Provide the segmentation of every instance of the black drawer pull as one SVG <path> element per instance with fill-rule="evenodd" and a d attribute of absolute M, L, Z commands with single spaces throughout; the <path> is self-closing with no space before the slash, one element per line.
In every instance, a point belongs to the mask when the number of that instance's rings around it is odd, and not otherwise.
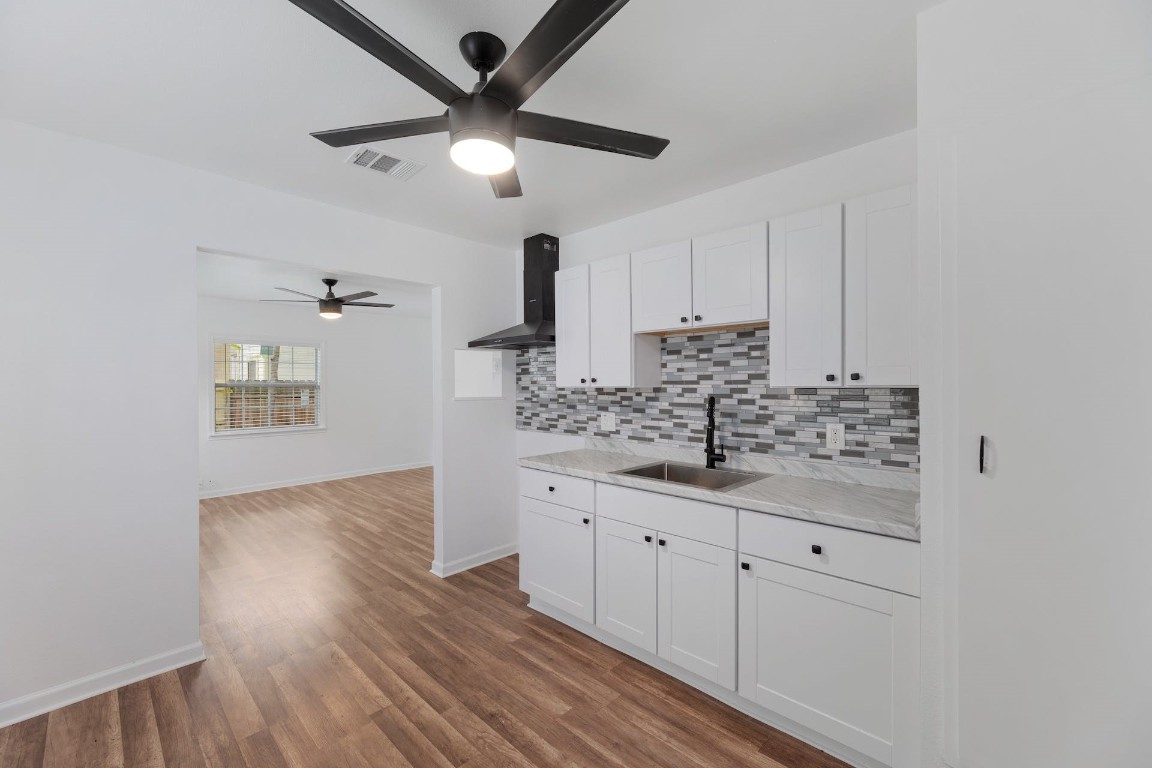
<path fill-rule="evenodd" d="M 661 546 L 666 546 L 666 541 L 663 539 L 659 539 L 658 544 Z"/>
<path fill-rule="evenodd" d="M 650 543 L 653 539 L 654 538 L 650 535 L 645 535 L 644 537 L 644 541 Z"/>
<path fill-rule="evenodd" d="M 548 486 L 548 491 L 551 492 L 555 492 L 555 490 L 556 490 L 554 486 Z"/>
<path fill-rule="evenodd" d="M 681 316 L 680 321 L 682 323 L 687 323 L 688 321 L 688 317 L 686 316 Z"/>
<path fill-rule="evenodd" d="M 580 383 L 587 383 L 587 381 L 585 378 L 581 378 L 580 381 Z"/>
<path fill-rule="evenodd" d="M 833 382 L 836 380 L 836 376 L 833 374 L 827 374 L 825 378 L 827 382 Z"/>
<path fill-rule="evenodd" d="M 694 320 L 697 321 L 702 321 L 702 319 L 703 319 L 701 315 L 698 314 L 694 316 Z"/>
<path fill-rule="evenodd" d="M 597 378 L 594 377 L 590 379 L 592 383 L 596 383 L 597 382 Z"/>
<path fill-rule="evenodd" d="M 862 377 L 860 373 L 851 373 L 850 377 L 852 381 L 857 381 L 861 380 Z"/>
<path fill-rule="evenodd" d="M 822 554 L 822 546 L 817 544 L 813 544 L 811 548 L 812 553 L 818 555 Z"/>
<path fill-rule="evenodd" d="M 742 562 L 744 563 L 741 563 L 741 569 L 744 570 L 750 570 L 750 564 L 746 562 Z"/>
<path fill-rule="evenodd" d="M 588 518 L 583 518 L 583 524 L 587 525 L 588 524 L 590 523 L 590 519 Z"/>

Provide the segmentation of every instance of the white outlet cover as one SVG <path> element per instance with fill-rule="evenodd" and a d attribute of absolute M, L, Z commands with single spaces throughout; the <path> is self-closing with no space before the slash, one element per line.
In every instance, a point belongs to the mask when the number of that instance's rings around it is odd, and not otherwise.
<path fill-rule="evenodd" d="M 616 424 L 616 415 L 613 413 L 602 413 L 600 416 L 600 431 L 615 431 L 617 427 Z"/>
<path fill-rule="evenodd" d="M 826 426 L 826 447 L 832 449 L 845 449 L 845 432 L 844 425 L 840 423 L 828 423 Z"/>

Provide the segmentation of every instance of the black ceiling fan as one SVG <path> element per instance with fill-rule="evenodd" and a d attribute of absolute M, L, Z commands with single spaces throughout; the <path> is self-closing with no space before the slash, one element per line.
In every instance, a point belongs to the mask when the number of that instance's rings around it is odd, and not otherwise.
<path fill-rule="evenodd" d="M 472 31 L 460 39 L 459 48 L 466 61 L 479 73 L 479 80 L 468 94 L 342 0 L 289 0 L 444 103 L 448 109 L 440 115 L 318 132 L 311 135 L 331 146 L 338 147 L 447 131 L 450 135 L 451 158 L 466 170 L 488 176 L 497 199 L 523 195 L 515 166 L 514 148 L 517 137 L 551 142 L 651 159 L 656 158 L 670 142 L 666 139 L 520 110 L 521 105 L 626 4 L 627 0 L 557 0 L 501 68 L 507 48 L 494 34 Z"/>
<path fill-rule="evenodd" d="M 288 303 L 318 303 L 321 317 L 332 319 L 342 317 L 342 306 L 351 306 L 393 308 L 395 304 L 365 302 L 360 300 L 379 295 L 371 291 L 364 291 L 340 297 L 335 297 L 333 289 L 339 280 L 331 278 L 323 278 L 322 282 L 329 288 L 325 297 L 317 297 L 291 289 L 280 287 L 275 289 L 308 297 L 308 300 L 285 300 L 265 299 L 261 301 Z"/>

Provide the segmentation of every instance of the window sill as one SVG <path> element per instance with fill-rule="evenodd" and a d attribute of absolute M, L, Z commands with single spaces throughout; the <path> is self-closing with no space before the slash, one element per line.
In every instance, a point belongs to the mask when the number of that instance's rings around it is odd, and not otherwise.
<path fill-rule="evenodd" d="M 326 432 L 326 426 L 292 427 L 284 427 L 255 429 L 231 430 L 223 432 L 209 432 L 208 440 L 227 440 L 243 438 L 280 436 L 297 435 L 322 432 Z"/>

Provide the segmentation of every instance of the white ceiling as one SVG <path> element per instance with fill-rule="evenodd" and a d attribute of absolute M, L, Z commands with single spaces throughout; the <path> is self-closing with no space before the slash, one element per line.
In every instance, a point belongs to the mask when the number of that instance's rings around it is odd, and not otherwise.
<path fill-rule="evenodd" d="M 342 163 L 351 149 L 332 149 L 307 135 L 312 131 L 437 114 L 443 105 L 285 0 L 197 0 L 193 2 L 54 0 L 0 3 L 0 116 L 94 139 L 291 193 L 485 242 L 514 248 L 524 236 L 545 231 L 561 236 L 915 126 L 915 13 L 939 0 L 632 0 L 524 106 L 535 111 L 667 137 L 672 144 L 655 162 L 528 140 L 517 144 L 518 170 L 526 195 L 521 199 L 494 200 L 487 181 L 453 166 L 444 133 L 380 144 L 393 154 L 429 164 L 406 183 Z M 456 50 L 460 35 L 476 29 L 491 31 L 514 48 L 550 5 L 550 0 L 351 0 L 354 6 L 467 91 L 475 76 Z"/>
<path fill-rule="evenodd" d="M 338 279 L 335 294 L 341 296 L 365 290 L 374 291 L 380 295 L 365 301 L 396 304 L 395 308 L 345 308 L 346 313 L 382 314 L 429 318 L 432 314 L 432 288 L 426 285 L 354 273 L 324 271 L 284 262 L 251 258 L 239 255 L 200 250 L 197 256 L 197 281 L 199 295 L 238 300 L 255 301 L 270 299 L 308 299 L 276 290 L 282 287 L 321 297 L 327 289 L 321 280 L 327 277 Z M 298 308 L 302 312 L 318 313 L 316 304 L 276 304 L 277 306 Z"/>

